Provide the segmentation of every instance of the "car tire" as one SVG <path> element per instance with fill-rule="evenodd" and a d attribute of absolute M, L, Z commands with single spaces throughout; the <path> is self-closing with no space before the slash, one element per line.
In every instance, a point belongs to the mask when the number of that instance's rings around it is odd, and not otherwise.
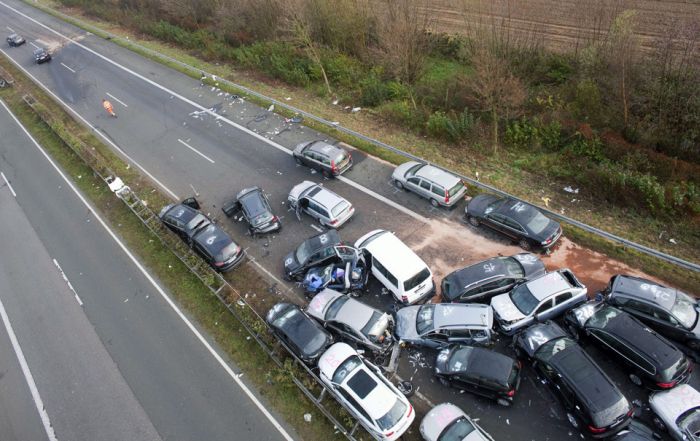
<path fill-rule="evenodd" d="M 512 403 L 511 401 L 504 398 L 498 398 L 496 401 L 498 405 L 502 406 L 503 407 L 509 407 L 513 404 Z"/>
<path fill-rule="evenodd" d="M 580 424 L 577 419 L 575 415 L 574 416 L 571 412 L 567 412 L 566 415 L 568 421 L 571 426 L 575 429 L 580 429 Z"/>
<path fill-rule="evenodd" d="M 532 245 L 527 239 L 523 238 L 518 242 L 519 247 L 526 251 L 531 251 L 533 247 L 532 246 Z"/>
<path fill-rule="evenodd" d="M 396 386 L 399 391 L 407 398 L 409 398 L 414 395 L 415 391 L 415 388 L 413 384 L 409 381 L 401 381 Z"/>
<path fill-rule="evenodd" d="M 474 227 L 478 227 L 480 226 L 480 222 L 478 218 L 474 217 L 475 216 L 468 215 L 467 219 L 470 224 Z"/>
<path fill-rule="evenodd" d="M 296 164 L 300 165 L 303 165 L 301 158 L 295 156 L 294 158 L 296 163 Z"/>
<path fill-rule="evenodd" d="M 652 421 L 655 427 L 661 431 L 665 432 L 667 431 L 667 427 L 665 423 L 657 416 L 652 417 Z"/>
<path fill-rule="evenodd" d="M 643 385 L 641 378 L 637 375 L 633 373 L 632 373 L 628 375 L 630 380 L 634 385 L 642 387 L 641 386 Z"/>
<path fill-rule="evenodd" d="M 431 198 L 430 201 L 431 205 L 436 208 L 440 207 L 439 206 L 439 202 L 435 199 Z"/>
<path fill-rule="evenodd" d="M 394 184 L 399 190 L 403 190 L 404 188 L 403 183 L 397 180 L 394 180 Z"/>

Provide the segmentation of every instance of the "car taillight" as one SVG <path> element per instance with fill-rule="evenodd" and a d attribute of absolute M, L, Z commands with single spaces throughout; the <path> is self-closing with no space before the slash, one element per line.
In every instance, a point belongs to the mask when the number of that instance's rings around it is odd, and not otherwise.
<path fill-rule="evenodd" d="M 277 222 L 278 220 L 277 216 L 273 216 L 271 220 L 271 222 Z"/>
<path fill-rule="evenodd" d="M 677 382 L 675 381 L 671 381 L 673 382 L 657 382 L 656 385 L 661 388 L 664 389 L 668 389 L 673 388 L 676 384 Z"/>
<path fill-rule="evenodd" d="M 338 219 L 336 219 L 332 221 L 331 220 L 330 225 L 334 225 L 338 223 Z"/>
<path fill-rule="evenodd" d="M 510 390 L 509 390 L 506 395 L 509 397 L 513 397 L 514 396 L 516 391 L 515 388 Z"/>
<path fill-rule="evenodd" d="M 333 159 L 331 162 L 331 170 L 332 172 L 336 172 L 337 170 L 335 163 L 335 162 Z"/>
<path fill-rule="evenodd" d="M 224 265 L 226 263 L 222 262 L 215 262 L 214 265 L 218 267 L 220 267 Z"/>
<path fill-rule="evenodd" d="M 608 429 L 604 428 L 600 428 L 590 425 L 589 424 L 588 429 L 589 431 L 597 434 L 605 432 Z"/>
<path fill-rule="evenodd" d="M 445 190 L 445 200 L 444 198 L 445 203 L 449 203 L 450 198 L 449 194 L 447 190 Z"/>
<path fill-rule="evenodd" d="M 629 417 L 631 417 L 634 413 L 634 408 L 631 408 L 627 413 L 626 415 Z"/>
<path fill-rule="evenodd" d="M 409 416 L 411 415 L 413 411 L 413 408 L 410 404 L 409 406 L 409 410 L 407 414 L 407 417 L 411 417 Z"/>
<path fill-rule="evenodd" d="M 388 437 L 394 434 L 393 430 L 392 432 L 389 432 L 384 435 L 387 437 Z"/>

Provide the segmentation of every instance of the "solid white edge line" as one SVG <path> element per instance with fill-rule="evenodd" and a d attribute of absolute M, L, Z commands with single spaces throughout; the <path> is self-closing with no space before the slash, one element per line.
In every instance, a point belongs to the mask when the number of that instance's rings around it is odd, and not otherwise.
<path fill-rule="evenodd" d="M 14 198 L 15 196 L 16 199 L 17 195 L 10 183 L 2 171 L 0 174 L 7 185 L 13 196 Z"/>
<path fill-rule="evenodd" d="M 188 148 L 213 164 L 216 162 L 210 158 L 193 147 L 181 139 L 177 138 L 179 142 L 184 145 Z"/>
<path fill-rule="evenodd" d="M 60 64 L 67 69 L 73 73 L 76 73 L 76 71 L 62 62 Z"/>
<path fill-rule="evenodd" d="M 177 200 L 181 200 L 178 196 L 161 182 L 147 170 L 120 148 L 101 131 L 99 130 L 90 123 L 76 111 L 61 99 L 47 87 L 11 57 L 4 50 L 0 48 L 0 50 L 15 66 L 21 70 L 45 91 L 83 122 L 88 127 L 91 129 L 107 143 L 110 145 L 129 162 L 133 164 L 142 171 L 153 181 L 172 197 Z"/>
<path fill-rule="evenodd" d="M 49 441 L 57 441 L 55 434 L 48 415 L 28 365 L 13 329 L 2 301 L 0 299 L 0 314 L 14 350 L 33 399 L 36 408 L 39 414 L 45 431 Z"/>
<path fill-rule="evenodd" d="M 289 155 L 292 155 L 292 151 L 283 146 L 272 141 L 255 132 L 228 119 L 158 83 L 103 55 L 77 41 L 66 36 L 33 18 L 32 18 L 1 1 L 0 4 L 60 37 L 89 52 L 111 64 L 157 88 L 206 113 L 240 130 Z M 341 176 L 341 180 L 349 184 L 355 188 L 391 206 L 421 222 L 428 223 L 429 219 L 380 195 L 356 182 L 350 180 Z"/>
<path fill-rule="evenodd" d="M 76 188 L 70 180 L 38 143 L 10 110 L 1 98 L 0 103 L 17 124 L 82 202 L 134 264 L 203 345 L 227 373 L 238 385 L 241 389 L 266 417 L 270 422 L 286 440 L 293 441 L 293 439 L 250 390 L 238 377 L 231 368 L 202 335 L 174 302 L 117 236 L 109 227 L 97 212 Z"/>
<path fill-rule="evenodd" d="M 126 108 L 129 106 L 122 101 L 117 98 L 113 95 L 108 92 L 106 92 L 106 95 L 110 97 L 119 103 Z"/>

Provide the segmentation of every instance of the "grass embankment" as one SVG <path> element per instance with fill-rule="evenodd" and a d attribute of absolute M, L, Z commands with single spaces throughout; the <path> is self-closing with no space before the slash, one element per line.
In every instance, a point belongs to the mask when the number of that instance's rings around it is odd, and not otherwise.
<path fill-rule="evenodd" d="M 287 361 L 282 368 L 275 364 L 248 333 L 244 327 L 208 289 L 108 188 L 64 140 L 68 140 L 73 147 L 80 146 L 94 151 L 101 161 L 154 208 L 159 207 L 167 201 L 149 181 L 143 179 L 90 133 L 25 77 L 5 57 L 0 57 L 0 65 L 14 77 L 15 87 L 0 89 L 0 96 L 7 104 L 37 140 L 54 159 L 100 212 L 103 217 L 183 308 L 215 341 L 224 352 L 241 370 L 266 400 L 297 432 L 304 439 L 340 439 L 333 426 L 305 397 L 292 381 L 289 375 L 290 370 L 300 371 Z M 254 270 L 245 265 L 235 271 L 234 285 L 238 291 L 248 295 L 260 297 L 271 289 Z M 22 98 L 28 93 L 51 113 L 53 120 L 50 128 Z M 253 319 L 247 323 L 259 331 L 265 327 Z M 307 413 L 312 414 L 312 423 L 306 423 L 302 417 Z M 334 401 L 326 399 L 328 405 L 337 410 Z M 310 381 L 306 381 L 308 387 L 314 387 Z M 239 312 L 245 316 L 244 308 Z"/>

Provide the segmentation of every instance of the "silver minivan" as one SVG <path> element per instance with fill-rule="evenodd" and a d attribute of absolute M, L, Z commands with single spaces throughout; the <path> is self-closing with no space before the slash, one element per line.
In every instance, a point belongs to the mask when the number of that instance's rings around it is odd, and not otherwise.
<path fill-rule="evenodd" d="M 318 220 L 321 225 L 331 228 L 338 228 L 351 218 L 354 213 L 354 208 L 350 202 L 333 192 L 317 184 L 310 181 L 305 181 L 293 187 L 288 196 L 288 202 L 290 207 L 295 210 L 298 219 L 301 220 L 301 213 L 304 212 Z"/>
<path fill-rule="evenodd" d="M 404 189 L 409 190 L 429 200 L 434 207 L 442 206 L 447 207 L 452 207 L 462 199 L 466 193 L 466 188 L 461 179 L 441 169 L 428 164 L 425 164 L 414 161 L 409 161 L 397 167 L 392 174 L 392 178 L 395 185 L 400 189 Z"/>

